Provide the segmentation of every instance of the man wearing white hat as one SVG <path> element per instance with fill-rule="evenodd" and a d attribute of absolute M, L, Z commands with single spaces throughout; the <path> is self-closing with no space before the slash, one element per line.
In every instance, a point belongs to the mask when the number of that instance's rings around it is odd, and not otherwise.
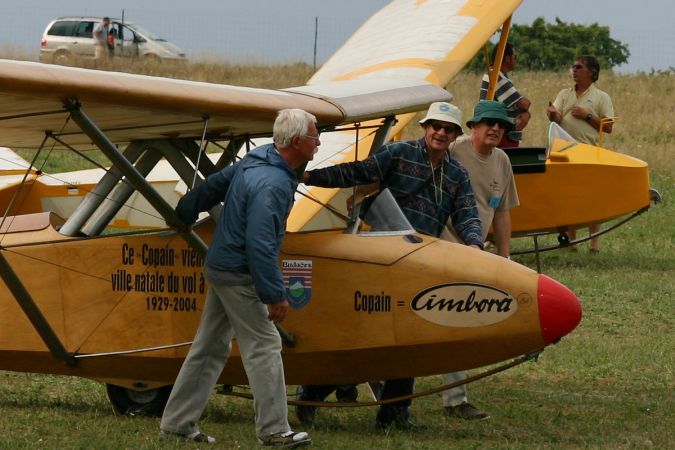
<path fill-rule="evenodd" d="M 439 102 L 431 104 L 426 115 L 420 122 L 425 134 L 420 140 L 393 142 L 384 146 L 364 160 L 341 164 L 304 173 L 302 181 L 309 185 L 324 187 L 348 187 L 378 183 L 381 189 L 388 188 L 416 231 L 432 236 L 439 237 L 449 221 L 462 243 L 479 249 L 483 247 L 482 227 L 468 172 L 455 160 L 450 157 L 449 147 L 462 132 L 460 110 L 451 103 Z M 412 401 L 406 400 L 380 406 L 376 422 L 379 428 L 386 429 L 393 425 L 401 429 L 414 428 L 415 424 L 410 421 L 409 407 Z M 381 396 L 383 400 L 411 394 L 413 390 L 414 378 L 385 381 Z M 335 386 L 306 386 L 299 387 L 297 399 L 305 401 L 321 401 L 334 390 Z M 313 423 L 316 407 L 302 405 L 296 408 L 296 414 L 302 423 Z"/>

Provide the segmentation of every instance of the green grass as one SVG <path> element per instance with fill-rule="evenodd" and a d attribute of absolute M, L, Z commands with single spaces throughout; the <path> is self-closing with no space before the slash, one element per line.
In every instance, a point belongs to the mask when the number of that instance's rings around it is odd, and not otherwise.
<path fill-rule="evenodd" d="M 594 256 L 582 247 L 577 253 L 558 251 L 542 254 L 543 272 L 572 288 L 581 298 L 584 314 L 581 325 L 558 344 L 546 349 L 537 362 L 530 362 L 470 385 L 470 399 L 491 413 L 491 420 L 472 423 L 443 417 L 439 394 L 414 401 L 413 408 L 414 419 L 430 426 L 426 431 L 412 433 L 393 431 L 387 435 L 374 430 L 374 408 L 321 409 L 311 433 L 317 448 L 338 449 L 620 449 L 674 449 L 675 411 L 674 340 L 675 310 L 674 208 L 675 178 L 671 173 L 655 172 L 652 183 L 661 190 L 665 200 L 637 218 L 602 238 L 602 254 Z M 158 440 L 158 418 L 115 416 L 105 394 L 105 386 L 93 381 L 66 377 L 0 372 L 0 448 L 108 448 L 112 449 L 197 448 L 193 443 Z M 252 405 L 249 401 L 214 394 L 200 426 L 220 439 L 216 448 L 255 448 Z M 424 377 L 417 381 L 417 391 L 440 385 L 440 377 Z M 534 268 L 534 256 L 519 256 L 518 261 Z M 292 427 L 301 428 L 292 413 L 290 417 Z"/>

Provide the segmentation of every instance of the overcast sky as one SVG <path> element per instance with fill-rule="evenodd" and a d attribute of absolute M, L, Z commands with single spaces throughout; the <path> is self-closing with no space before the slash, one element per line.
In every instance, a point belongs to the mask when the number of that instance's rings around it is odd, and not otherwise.
<path fill-rule="evenodd" d="M 121 17 L 123 9 L 127 19 L 138 23 L 173 42 L 193 56 L 212 55 L 219 58 L 274 63 L 302 60 L 311 63 L 313 58 L 315 18 L 318 18 L 317 60 L 319 64 L 326 60 L 369 16 L 386 4 L 388 0 L 118 0 L 113 2 L 100 0 L 2 0 L 0 11 L 0 51 L 17 48 L 36 57 L 42 32 L 50 19 L 64 15 L 87 15 Z M 557 16 L 563 21 L 584 24 L 598 23 L 610 27 L 611 37 L 629 45 L 631 56 L 628 64 L 618 68 L 622 72 L 675 67 L 675 0 L 525 0 L 514 15 L 514 23 L 529 24 L 537 17 L 544 16 L 550 23 Z"/>

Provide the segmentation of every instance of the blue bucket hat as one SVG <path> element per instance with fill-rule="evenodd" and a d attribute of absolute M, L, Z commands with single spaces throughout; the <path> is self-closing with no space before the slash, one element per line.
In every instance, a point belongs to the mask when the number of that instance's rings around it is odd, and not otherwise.
<path fill-rule="evenodd" d="M 493 100 L 480 100 L 477 104 L 474 110 L 474 115 L 467 123 L 467 125 L 470 129 L 474 123 L 477 123 L 484 119 L 493 119 L 497 120 L 505 125 L 507 131 L 512 130 L 515 124 L 515 120 L 509 117 L 506 106 L 501 102 Z"/>

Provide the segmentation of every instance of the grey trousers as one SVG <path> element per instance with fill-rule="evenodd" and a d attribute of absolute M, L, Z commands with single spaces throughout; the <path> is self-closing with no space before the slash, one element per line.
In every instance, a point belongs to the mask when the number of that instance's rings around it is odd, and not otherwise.
<path fill-rule="evenodd" d="M 231 351 L 231 339 L 236 336 L 243 363 L 254 398 L 256 433 L 258 437 L 289 431 L 283 364 L 281 354 L 281 339 L 273 323 L 269 320 L 267 307 L 258 298 L 252 285 L 238 286 L 219 286 L 209 285 L 205 306 L 194 341 L 182 366 L 165 408 L 160 426 L 161 431 L 186 435 L 198 431 L 197 423 L 201 416 Z"/>
<path fill-rule="evenodd" d="M 443 407 L 457 406 L 464 402 L 467 402 L 467 389 L 466 385 L 462 385 L 442 392 Z M 442 374 L 443 384 L 450 384 L 467 378 L 466 371 L 460 371 L 456 372 Z"/>

